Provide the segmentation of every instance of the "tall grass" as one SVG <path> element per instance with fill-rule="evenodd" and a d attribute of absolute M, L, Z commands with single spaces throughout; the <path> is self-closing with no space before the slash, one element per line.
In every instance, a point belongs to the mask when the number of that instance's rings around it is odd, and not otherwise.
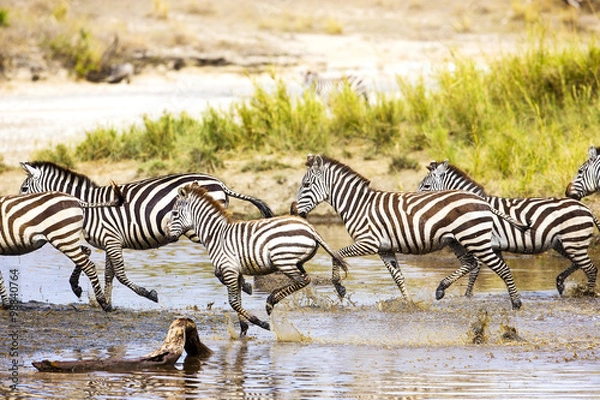
<path fill-rule="evenodd" d="M 495 194 L 518 196 L 543 195 L 560 195 L 590 144 L 595 144 L 600 126 L 600 104 L 598 98 L 600 67 L 600 47 L 595 43 L 572 43 L 560 46 L 542 37 L 515 54 L 506 55 L 481 66 L 468 59 L 455 58 L 453 69 L 440 70 L 430 79 L 398 80 L 398 93 L 376 94 L 368 104 L 348 88 L 324 101 L 309 91 L 300 96 L 291 96 L 282 80 L 276 78 L 272 91 L 256 85 L 253 97 L 233 103 L 228 109 L 209 108 L 196 118 L 187 114 L 165 114 L 157 119 L 144 118 L 143 123 L 120 131 L 103 127 L 89 132 L 76 151 L 76 158 L 83 160 L 102 158 L 131 158 L 162 168 L 184 170 L 211 170 L 222 165 L 222 160 L 234 153 L 339 152 L 348 144 L 359 142 L 367 146 L 363 157 L 388 157 L 391 170 L 416 167 L 410 156 L 414 150 L 427 150 L 431 159 L 447 159 L 466 170 Z"/>

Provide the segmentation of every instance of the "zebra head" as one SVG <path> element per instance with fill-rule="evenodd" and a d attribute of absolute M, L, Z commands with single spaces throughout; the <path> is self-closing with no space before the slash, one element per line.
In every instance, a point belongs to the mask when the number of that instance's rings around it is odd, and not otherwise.
<path fill-rule="evenodd" d="M 291 215 L 299 215 L 304 217 L 318 205 L 329 198 L 329 191 L 325 183 L 324 175 L 325 173 L 323 166 L 323 158 L 319 155 L 312 155 L 308 154 L 306 165 L 308 169 L 302 180 L 301 185 L 294 201 L 291 206 L 290 211 Z"/>
<path fill-rule="evenodd" d="M 418 192 L 437 191 L 444 190 L 444 177 L 448 169 L 448 159 L 440 163 L 433 161 L 426 168 L 430 171 L 423 179 L 420 183 L 418 187 Z"/>
<path fill-rule="evenodd" d="M 180 236 L 192 228 L 193 227 L 191 216 L 189 198 L 189 194 L 191 190 L 190 185 L 187 185 L 178 189 L 178 195 L 171 211 L 169 217 L 166 227 L 166 235 L 169 241 L 173 242 L 178 240 Z"/>
<path fill-rule="evenodd" d="M 41 192 L 48 190 L 43 187 L 42 171 L 39 167 L 35 166 L 28 162 L 21 162 L 20 164 L 24 171 L 26 172 L 27 176 L 20 188 L 19 194 L 25 194 Z"/>
<path fill-rule="evenodd" d="M 600 190 L 600 148 L 593 146 L 591 146 L 588 151 L 588 160 L 582 164 L 573 180 L 568 185 L 565 192 L 566 196 L 579 200 L 584 197 L 592 193 Z"/>

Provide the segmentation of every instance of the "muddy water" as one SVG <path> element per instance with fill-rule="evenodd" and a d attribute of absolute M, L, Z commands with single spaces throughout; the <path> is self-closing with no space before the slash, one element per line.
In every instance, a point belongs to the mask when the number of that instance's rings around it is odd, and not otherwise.
<path fill-rule="evenodd" d="M 341 302 L 327 282 L 330 271 L 329 257 L 321 251 L 306 267 L 316 284 L 276 306 L 272 321 L 278 335 L 251 325 L 248 339 L 233 339 L 237 331 L 236 320 L 227 303 L 225 289 L 212 274 L 212 268 L 202 247 L 185 241 L 147 252 L 125 251 L 128 276 L 139 285 L 158 290 L 160 303 L 152 303 L 117 284 L 113 295 L 117 311 L 108 315 L 88 304 L 89 285 L 83 277 L 84 296 L 78 301 L 71 292 L 67 281 L 72 268 L 61 254 L 49 247 L 23 257 L 0 258 L 0 267 L 6 279 L 10 267 L 20 269 L 19 294 L 25 304 L 19 314 L 20 344 L 19 394 L 24 397 L 45 398 L 227 398 L 309 399 L 314 398 L 600 398 L 600 300 L 573 296 L 559 297 L 555 288 L 555 277 L 569 262 L 551 253 L 540 256 L 505 256 L 523 297 L 524 309 L 512 312 L 504 283 L 489 270 L 482 270 L 472 299 L 462 297 L 466 282 L 458 282 L 441 301 L 434 300 L 434 290 L 441 279 L 458 265 L 450 253 L 443 251 L 432 255 L 404 258 L 403 268 L 413 303 L 398 301 L 399 292 L 381 262 L 375 257 L 349 259 L 351 273 L 345 281 L 349 297 Z M 207 360 L 186 360 L 183 356 L 173 370 L 74 374 L 39 373 L 30 365 L 33 360 L 143 356 L 160 345 L 172 319 L 183 314 L 197 321 L 201 339 L 216 352 Z M 343 227 L 318 225 L 318 230 L 335 249 L 351 243 Z M 267 318 L 264 309 L 267 293 L 255 288 L 253 296 L 243 296 L 244 306 L 260 317 Z M 569 294 L 585 279 L 580 271 L 567 281 Z M 476 325 L 483 326 L 482 344 L 472 344 Z M 92 259 L 103 271 L 103 254 L 94 250 Z M 3 371 L 1 392 L 7 394 L 8 375 Z M 9 345 L 2 336 L 2 351 L 10 366 L 6 351 Z"/>

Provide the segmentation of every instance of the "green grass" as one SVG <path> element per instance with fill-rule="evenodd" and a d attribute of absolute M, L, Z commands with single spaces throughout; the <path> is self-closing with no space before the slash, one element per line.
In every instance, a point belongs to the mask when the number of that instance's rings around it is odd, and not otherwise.
<path fill-rule="evenodd" d="M 199 116 L 165 114 L 157 119 L 144 118 L 143 123 L 120 130 L 100 128 L 87 132 L 85 140 L 77 147 L 74 156 L 77 160 L 112 159 L 132 159 L 141 161 L 141 167 L 153 173 L 174 170 L 184 171 L 199 170 L 211 171 L 223 165 L 223 160 L 241 153 L 253 156 L 300 152 L 344 154 L 346 145 L 360 143 L 364 149 L 363 158 L 384 157 L 390 159 L 390 171 L 417 167 L 410 153 L 424 149 L 432 159 L 448 159 L 468 172 L 495 194 L 516 196 L 551 195 L 559 196 L 585 156 L 589 144 L 596 144 L 600 123 L 600 104 L 598 98 L 600 70 L 600 47 L 594 42 L 557 43 L 542 36 L 531 41 L 519 51 L 488 62 L 485 69 L 470 59 L 454 58 L 454 69 L 442 69 L 426 82 L 425 78 L 409 81 L 399 78 L 397 94 L 374 94 L 369 104 L 347 89 L 324 102 L 309 91 L 300 96 L 291 96 L 284 82 L 274 77 L 275 87 L 272 91 L 255 84 L 254 96 L 234 103 L 227 109 L 209 108 Z M 263 168 L 258 164 L 250 168 Z"/>

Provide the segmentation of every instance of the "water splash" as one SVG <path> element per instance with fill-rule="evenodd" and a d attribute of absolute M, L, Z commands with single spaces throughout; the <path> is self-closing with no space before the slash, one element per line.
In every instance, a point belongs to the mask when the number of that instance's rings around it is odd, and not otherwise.
<path fill-rule="evenodd" d="M 227 330 L 231 339 L 236 340 L 240 338 L 240 334 L 236 328 L 234 322 L 234 318 L 231 313 L 227 313 Z"/>
<path fill-rule="evenodd" d="M 270 315 L 270 323 L 271 329 L 275 335 L 278 341 L 287 342 L 300 342 L 309 340 L 310 338 L 304 335 L 294 326 L 292 322 L 287 319 L 286 315 L 280 315 L 277 313 L 280 316 L 275 316 L 275 312 Z"/>

